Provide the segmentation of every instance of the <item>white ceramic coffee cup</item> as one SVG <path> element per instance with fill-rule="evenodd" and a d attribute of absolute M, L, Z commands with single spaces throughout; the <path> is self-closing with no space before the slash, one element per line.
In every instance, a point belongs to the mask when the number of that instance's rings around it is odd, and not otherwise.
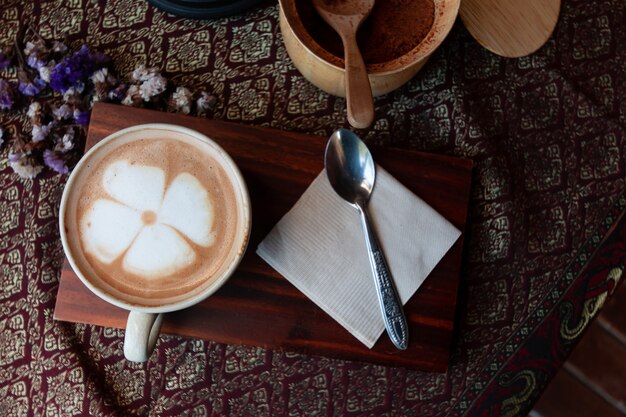
<path fill-rule="evenodd" d="M 123 129 L 108 136 L 99 142 L 86 153 L 73 170 L 66 184 L 61 201 L 59 217 L 61 239 L 65 253 L 72 268 L 82 282 L 95 294 L 102 299 L 116 306 L 129 311 L 124 342 L 124 356 L 131 361 L 142 362 L 148 360 L 156 345 L 164 313 L 185 309 L 202 301 L 219 289 L 228 279 L 238 266 L 246 251 L 251 227 L 251 213 L 249 196 L 245 182 L 235 163 L 221 147 L 204 135 L 194 130 L 175 125 L 161 124 L 143 124 Z M 88 273 L 80 268 L 81 262 L 77 262 L 77 257 L 85 255 L 73 252 L 66 229 L 66 212 L 69 206 L 73 206 L 77 198 L 79 178 L 93 171 L 94 159 L 109 153 L 115 145 L 125 143 L 124 139 L 131 133 L 151 129 L 163 130 L 177 134 L 183 134 L 211 146 L 213 159 L 219 158 L 219 162 L 230 178 L 237 199 L 238 219 L 235 239 L 228 257 L 218 276 L 212 278 L 211 284 L 193 293 L 189 297 L 173 303 L 156 306 L 133 305 L 119 298 L 92 282 Z"/>

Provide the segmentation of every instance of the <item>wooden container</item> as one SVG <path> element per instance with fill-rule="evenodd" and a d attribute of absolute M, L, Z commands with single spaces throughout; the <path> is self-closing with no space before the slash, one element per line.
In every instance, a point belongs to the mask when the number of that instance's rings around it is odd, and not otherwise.
<path fill-rule="evenodd" d="M 307 80 L 326 92 L 333 95 L 345 97 L 344 68 L 334 63 L 338 59 L 326 51 L 316 42 L 306 30 L 300 19 L 296 6 L 296 0 L 279 0 L 280 10 L 279 21 L 287 51 L 295 66 Z M 373 95 L 378 96 L 394 90 L 409 81 L 422 67 L 431 55 L 443 41 L 450 31 L 456 19 L 460 4 L 460 0 L 434 0 L 435 8 L 435 13 L 433 26 L 425 38 L 420 44 L 403 56 L 387 62 L 367 65 Z"/>
<path fill-rule="evenodd" d="M 536 51 L 546 43 L 554 31 L 560 14 L 561 0 L 464 0 L 460 9 L 460 16 L 471 35 L 484 47 L 494 53 L 502 56 L 512 58 L 526 56 Z"/>

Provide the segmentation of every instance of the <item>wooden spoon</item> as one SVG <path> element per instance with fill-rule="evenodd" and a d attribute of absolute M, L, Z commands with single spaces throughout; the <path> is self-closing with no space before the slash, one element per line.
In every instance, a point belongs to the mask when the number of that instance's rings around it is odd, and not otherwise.
<path fill-rule="evenodd" d="M 531 54 L 540 48 L 550 37 L 558 20 L 561 0 L 461 0 L 460 15 L 465 25 L 474 38 L 483 46 L 496 54 L 507 57 L 519 57 Z"/>
<path fill-rule="evenodd" d="M 365 64 L 357 45 L 356 36 L 359 27 L 373 9 L 375 0 L 313 0 L 313 5 L 319 14 L 341 37 L 344 48 L 345 74 L 345 82 L 347 105 L 347 114 L 349 123 L 356 128 L 367 128 L 374 121 L 374 108 L 371 88 Z"/>

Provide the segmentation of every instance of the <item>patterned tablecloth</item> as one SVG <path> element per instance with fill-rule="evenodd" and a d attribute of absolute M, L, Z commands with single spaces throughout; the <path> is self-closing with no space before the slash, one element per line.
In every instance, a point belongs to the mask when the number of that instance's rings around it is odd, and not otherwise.
<path fill-rule="evenodd" d="M 34 181 L 19 179 L 6 164 L 7 145 L 1 147 L 0 207 L 0 416 L 140 415 L 321 416 L 331 415 L 436 416 L 524 416 L 621 276 L 626 260 L 626 228 L 620 218 L 626 207 L 626 3 L 622 0 L 564 0 L 560 23 L 547 45 L 530 57 L 505 60 L 486 51 L 473 40 L 459 22 L 420 74 L 400 90 L 376 100 L 377 122 L 365 136 L 370 143 L 473 158 L 475 166 L 456 335 L 448 374 L 433 374 L 176 337 L 163 337 L 149 363 L 131 364 L 122 359 L 122 331 L 53 321 L 52 316 L 62 257 L 57 228 L 58 206 L 66 177 L 45 172 Z M 206 23 L 170 17 L 139 0 L 83 0 L 32 2 L 0 0 L 0 44 L 12 41 L 21 26 L 29 24 L 48 39 L 68 38 L 73 47 L 84 42 L 111 55 L 123 74 L 139 63 L 160 67 L 169 78 L 181 85 L 208 89 L 220 98 L 214 118 L 325 135 L 345 123 L 345 100 L 325 95 L 298 75 L 286 53 L 278 27 L 276 3 L 268 1 L 244 16 Z M 20 131 L 25 117 L 7 112 L 0 115 L 0 124 L 13 132 Z"/>

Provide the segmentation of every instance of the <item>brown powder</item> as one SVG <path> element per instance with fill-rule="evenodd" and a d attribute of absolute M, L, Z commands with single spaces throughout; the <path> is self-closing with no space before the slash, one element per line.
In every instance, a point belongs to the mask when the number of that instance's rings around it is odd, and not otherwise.
<path fill-rule="evenodd" d="M 365 62 L 369 64 L 375 64 L 387 62 L 402 56 L 417 46 L 426 36 L 433 26 L 435 9 L 433 0 L 377 0 L 370 15 L 362 25 L 357 34 L 357 41 Z M 295 2 L 298 13 L 305 28 L 314 40 L 325 50 L 336 57 L 343 58 L 343 45 L 339 36 L 318 14 L 314 8 L 311 0 L 299 0 Z"/>

